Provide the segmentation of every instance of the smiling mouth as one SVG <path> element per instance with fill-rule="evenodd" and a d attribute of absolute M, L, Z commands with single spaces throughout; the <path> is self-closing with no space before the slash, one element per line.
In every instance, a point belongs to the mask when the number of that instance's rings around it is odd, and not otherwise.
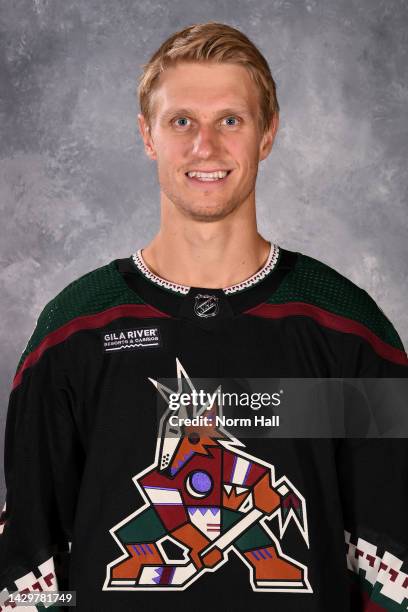
<path fill-rule="evenodd" d="M 186 172 L 185 175 L 188 180 L 197 184 L 204 184 L 208 185 L 210 183 L 224 183 L 232 171 L 231 169 L 226 171 L 223 171 L 211 173 L 198 172 L 196 173 L 190 172 Z M 193 174 L 193 176 L 189 175 Z"/>

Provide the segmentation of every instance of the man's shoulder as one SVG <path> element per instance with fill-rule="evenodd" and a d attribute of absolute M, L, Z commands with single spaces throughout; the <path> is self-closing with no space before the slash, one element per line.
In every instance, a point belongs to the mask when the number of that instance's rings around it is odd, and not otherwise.
<path fill-rule="evenodd" d="M 298 252 L 292 269 L 281 284 L 278 289 L 268 300 L 268 304 L 287 305 L 288 310 L 297 310 L 311 316 L 324 324 L 348 332 L 359 331 L 373 334 L 382 341 L 398 349 L 403 349 L 403 345 L 395 328 L 381 308 L 367 291 L 329 265 L 308 255 Z"/>
<path fill-rule="evenodd" d="M 117 268 L 117 260 L 113 260 L 106 264 L 86 272 L 69 283 L 45 305 L 40 313 L 34 330 L 20 359 L 19 367 L 27 356 L 40 346 L 47 344 L 52 345 L 55 340 L 61 341 L 73 333 L 76 327 L 86 327 L 88 321 L 90 327 L 98 324 L 98 318 L 111 309 L 119 308 L 125 304 L 139 304 L 143 302 L 134 292 L 129 289 Z"/>
<path fill-rule="evenodd" d="M 128 301 L 130 294 L 129 289 L 117 269 L 116 260 L 112 260 L 108 263 L 87 272 L 72 281 L 67 285 L 52 299 L 45 305 L 38 320 L 45 324 L 49 321 L 54 326 L 60 326 L 76 317 L 91 315 L 106 309 L 122 303 L 124 296 Z M 135 293 L 135 302 L 140 301 Z"/>

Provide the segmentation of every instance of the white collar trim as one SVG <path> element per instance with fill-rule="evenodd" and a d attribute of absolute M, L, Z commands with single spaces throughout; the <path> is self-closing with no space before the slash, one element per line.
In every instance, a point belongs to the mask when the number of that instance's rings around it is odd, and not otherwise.
<path fill-rule="evenodd" d="M 262 268 L 257 272 L 247 279 L 239 283 L 223 288 L 224 293 L 229 295 L 241 291 L 250 287 L 264 279 L 275 267 L 278 259 L 280 250 L 278 246 L 272 243 L 267 260 Z M 155 274 L 149 269 L 144 260 L 142 254 L 142 249 L 138 249 L 131 257 L 134 263 L 140 272 L 152 282 L 159 286 L 177 293 L 183 294 L 187 294 L 191 287 L 175 283 L 167 280 Z"/>

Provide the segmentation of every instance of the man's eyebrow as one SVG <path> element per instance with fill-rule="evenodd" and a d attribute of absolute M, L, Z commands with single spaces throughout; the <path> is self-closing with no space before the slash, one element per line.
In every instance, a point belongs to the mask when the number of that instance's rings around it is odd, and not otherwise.
<path fill-rule="evenodd" d="M 185 108 L 176 108 L 167 110 L 162 116 L 160 120 L 165 121 L 174 116 L 194 115 L 195 113 L 194 109 L 183 107 Z M 213 114 L 217 116 L 226 115 L 232 115 L 237 114 L 250 116 L 251 114 L 248 108 L 239 106 L 233 107 L 232 106 L 227 108 L 221 109 Z"/>

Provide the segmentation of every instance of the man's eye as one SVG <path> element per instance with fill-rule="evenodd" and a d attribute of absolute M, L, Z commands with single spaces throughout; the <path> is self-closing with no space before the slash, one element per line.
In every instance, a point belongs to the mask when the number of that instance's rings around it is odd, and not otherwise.
<path fill-rule="evenodd" d="M 187 125 L 188 119 L 184 117 L 180 117 L 182 118 L 178 118 L 175 120 L 175 124 L 180 127 L 185 127 Z"/>
<path fill-rule="evenodd" d="M 231 117 L 226 117 L 225 120 L 226 121 L 228 122 L 227 125 L 231 126 L 235 126 L 238 125 L 239 121 L 237 117 L 233 116 L 229 116 Z"/>

